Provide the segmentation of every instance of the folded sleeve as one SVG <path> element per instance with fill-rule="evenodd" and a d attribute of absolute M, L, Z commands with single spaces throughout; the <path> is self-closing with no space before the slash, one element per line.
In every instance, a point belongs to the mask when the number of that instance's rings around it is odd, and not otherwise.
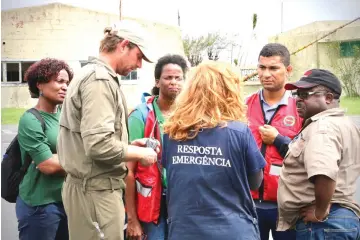
<path fill-rule="evenodd" d="M 127 142 L 122 142 L 114 135 L 115 131 L 115 124 L 116 114 L 119 102 L 118 99 L 120 97 L 112 87 L 110 82 L 107 80 L 95 80 L 88 83 L 81 88 L 81 100 L 82 104 L 80 129 L 84 144 L 84 147 L 86 155 L 95 160 L 101 161 L 105 163 L 114 165 L 119 164 L 124 160 L 127 149 Z M 126 130 L 126 126 L 121 129 Z"/>
<path fill-rule="evenodd" d="M 291 139 L 289 137 L 278 134 L 274 141 L 273 145 L 275 146 L 277 150 L 280 155 L 280 156 L 284 158 L 288 150 L 288 146 L 291 141 Z"/>
<path fill-rule="evenodd" d="M 18 132 L 18 140 L 20 147 L 23 151 L 25 153 L 29 154 L 31 158 L 35 163 L 37 165 L 46 160 L 52 157 L 52 152 L 49 145 L 47 137 L 42 128 L 41 123 L 34 115 L 26 111 L 19 121 Z"/>

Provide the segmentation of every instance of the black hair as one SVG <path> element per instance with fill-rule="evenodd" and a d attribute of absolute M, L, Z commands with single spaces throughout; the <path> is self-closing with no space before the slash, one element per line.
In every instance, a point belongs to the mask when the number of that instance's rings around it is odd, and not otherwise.
<path fill-rule="evenodd" d="M 188 69 L 187 63 L 185 59 L 185 58 L 180 55 L 175 55 L 177 54 L 169 55 L 171 54 L 167 55 L 166 55 L 160 58 L 156 64 L 154 74 L 154 76 L 156 80 L 160 79 L 163 69 L 164 66 L 168 64 L 175 64 L 181 67 L 182 70 L 185 77 L 185 75 Z M 155 86 L 154 86 L 151 91 L 152 95 L 159 95 L 159 88 L 158 88 Z"/>
<path fill-rule="evenodd" d="M 286 46 L 283 45 L 278 43 L 269 43 L 264 46 L 260 52 L 258 59 L 262 56 L 265 57 L 280 56 L 283 63 L 287 68 L 290 64 L 290 55 L 289 51 Z"/>

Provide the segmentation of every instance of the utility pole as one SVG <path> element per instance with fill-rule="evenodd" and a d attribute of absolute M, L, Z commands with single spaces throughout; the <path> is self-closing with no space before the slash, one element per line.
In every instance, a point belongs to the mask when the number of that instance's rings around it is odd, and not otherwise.
<path fill-rule="evenodd" d="M 178 25 L 180 28 L 180 13 L 178 8 Z"/>
<path fill-rule="evenodd" d="M 329 32 L 304 46 L 295 51 L 289 54 L 291 55 L 291 56 L 296 54 L 301 51 L 316 43 L 317 43 L 321 40 L 338 31 L 338 30 L 343 28 L 348 25 L 352 23 L 360 20 L 360 17 L 358 17 L 353 20 L 342 25 Z M 257 73 L 256 71 L 251 74 L 247 75 L 243 78 L 243 81 L 246 81 L 251 78 L 257 75 Z"/>
<path fill-rule="evenodd" d="M 122 9 L 123 11 L 122 4 L 122 0 L 119 0 L 119 12 L 120 22 L 122 19 Z"/>
<path fill-rule="evenodd" d="M 281 34 L 283 31 L 283 1 L 281 1 Z"/>

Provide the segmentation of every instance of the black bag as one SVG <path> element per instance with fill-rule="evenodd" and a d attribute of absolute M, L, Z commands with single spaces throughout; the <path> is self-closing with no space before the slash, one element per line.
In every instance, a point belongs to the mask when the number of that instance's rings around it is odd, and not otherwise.
<path fill-rule="evenodd" d="M 19 193 L 19 186 L 29 167 L 32 161 L 31 157 L 27 154 L 23 165 L 22 166 L 20 147 L 18 140 L 17 134 L 6 150 L 2 160 L 1 167 L 1 197 L 7 201 L 14 204 Z M 42 129 L 45 133 L 45 123 L 43 118 L 37 109 L 33 108 L 26 111 L 32 113 L 41 123 Z"/>

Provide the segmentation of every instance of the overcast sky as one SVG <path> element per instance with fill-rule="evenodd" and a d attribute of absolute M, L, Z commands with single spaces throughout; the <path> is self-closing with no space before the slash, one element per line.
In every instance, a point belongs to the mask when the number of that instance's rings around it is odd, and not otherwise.
<path fill-rule="evenodd" d="M 177 24 L 177 12 L 179 9 L 181 20 L 181 27 L 183 31 L 192 34 L 196 34 L 222 29 L 220 30 L 239 33 L 246 32 L 251 30 L 251 17 L 253 13 L 257 13 L 259 21 L 258 26 L 262 33 L 268 35 L 273 35 L 281 31 L 281 1 L 283 4 L 283 30 L 285 31 L 314 21 L 329 20 L 350 20 L 360 16 L 360 0 L 326 0 L 293 1 L 267 0 L 261 1 L 253 0 L 249 1 L 229 0 L 161 0 L 122 0 L 124 15 L 138 17 L 175 25 Z M 118 13 L 119 5 L 119 0 L 31 0 L 1 0 L 2 10 L 56 2 L 60 2 L 64 3 L 107 12 Z M 246 6 L 242 3 L 246 1 Z"/>
<path fill-rule="evenodd" d="M 123 0 L 123 15 L 128 16 L 141 18 L 173 25 L 177 25 L 178 21 L 178 10 L 180 14 L 181 31 L 185 34 L 196 35 L 205 34 L 209 32 L 218 31 L 225 33 L 237 34 L 242 41 L 248 42 L 252 35 L 252 16 L 255 12 L 258 16 L 258 23 L 256 29 L 257 40 L 250 43 L 256 45 L 255 50 L 257 53 L 258 47 L 266 43 L 269 37 L 281 32 L 281 30 L 286 31 L 315 21 L 332 20 L 351 20 L 360 16 L 360 0 L 304 0 L 300 1 L 282 0 L 252 0 L 248 1 L 242 0 L 162 0 Z M 58 2 L 110 13 L 118 14 L 119 4 L 119 0 L 27 0 L 1 0 L 2 10 Z"/>

